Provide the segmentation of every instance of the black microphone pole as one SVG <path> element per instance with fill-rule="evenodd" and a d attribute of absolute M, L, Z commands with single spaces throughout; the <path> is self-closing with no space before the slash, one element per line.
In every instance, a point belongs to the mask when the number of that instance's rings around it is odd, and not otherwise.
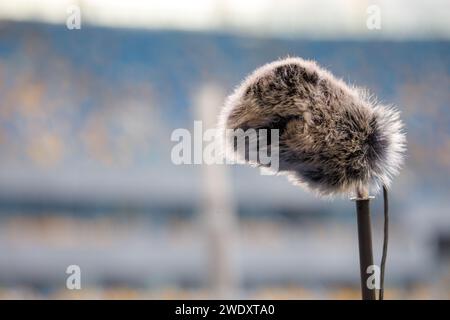
<path fill-rule="evenodd" d="M 376 300 L 375 288 L 369 288 L 368 283 L 368 279 L 372 273 L 368 273 L 368 268 L 373 265 L 372 235 L 371 232 L 370 203 L 370 199 L 374 197 L 368 197 L 368 192 L 357 191 L 357 198 L 352 199 L 356 202 L 358 232 L 359 248 L 360 270 L 362 300 Z"/>

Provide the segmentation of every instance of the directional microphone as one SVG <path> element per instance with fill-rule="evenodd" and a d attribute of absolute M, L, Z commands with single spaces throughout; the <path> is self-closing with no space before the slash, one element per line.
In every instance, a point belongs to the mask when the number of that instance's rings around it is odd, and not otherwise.
<path fill-rule="evenodd" d="M 399 112 L 392 107 L 381 104 L 365 90 L 347 84 L 313 62 L 299 58 L 287 58 L 264 65 L 253 72 L 242 82 L 228 98 L 220 115 L 219 128 L 222 132 L 227 129 L 258 130 L 267 129 L 270 143 L 270 129 L 278 129 L 279 135 L 279 166 L 277 174 L 285 174 L 296 184 L 304 186 L 320 195 L 333 195 L 361 190 L 366 186 L 377 192 L 383 184 L 388 186 L 393 176 L 397 174 L 403 160 L 403 153 L 405 149 L 405 136 L 402 130 L 403 125 L 399 118 Z M 248 158 L 248 152 L 261 150 L 238 150 L 233 140 L 225 138 L 225 147 L 251 164 L 259 166 L 268 166 L 259 161 L 258 156 L 253 160 Z M 254 144 L 254 148 L 258 148 L 259 144 Z"/>
<path fill-rule="evenodd" d="M 221 133 L 226 156 L 235 156 L 252 165 L 274 169 L 259 155 L 262 150 L 278 157 L 277 174 L 287 175 L 295 184 L 303 186 L 321 196 L 331 196 L 339 194 L 355 194 L 357 213 L 362 299 L 375 300 L 375 287 L 369 284 L 370 276 L 369 271 L 374 269 L 373 261 L 369 203 L 369 190 L 376 192 L 383 186 L 384 210 L 385 217 L 383 249 L 379 287 L 379 299 L 383 299 L 383 286 L 388 237 L 388 207 L 387 188 L 401 167 L 406 146 L 406 139 L 399 113 L 394 107 L 380 103 L 366 90 L 348 85 L 312 61 L 299 58 L 286 58 L 262 66 L 249 75 L 228 98 L 220 114 L 218 128 Z M 236 142 L 240 138 L 248 138 L 243 148 L 239 148 Z M 252 136 L 245 136 L 248 131 L 258 132 Z M 230 130 L 237 133 L 230 135 L 224 134 Z M 275 129 L 276 135 L 271 134 Z"/>

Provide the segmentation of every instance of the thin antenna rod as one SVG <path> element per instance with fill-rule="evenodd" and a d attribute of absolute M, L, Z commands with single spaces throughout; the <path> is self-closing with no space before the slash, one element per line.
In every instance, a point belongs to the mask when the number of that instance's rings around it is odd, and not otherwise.
<path fill-rule="evenodd" d="M 379 296 L 379 300 L 383 300 L 384 298 L 384 284 L 385 268 L 387 256 L 388 244 L 388 237 L 389 229 L 388 231 L 389 219 L 389 214 L 388 210 L 389 206 L 388 201 L 388 192 L 386 186 L 383 186 L 384 211 L 384 231 L 383 248 L 381 264 L 380 287 Z"/>

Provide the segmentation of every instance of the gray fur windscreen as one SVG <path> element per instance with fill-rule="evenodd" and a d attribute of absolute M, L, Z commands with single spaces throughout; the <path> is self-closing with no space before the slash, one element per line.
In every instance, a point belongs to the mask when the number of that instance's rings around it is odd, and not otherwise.
<path fill-rule="evenodd" d="M 246 162 L 256 166 L 270 167 L 257 159 L 249 159 L 248 152 L 260 150 L 239 150 L 236 146 L 236 134 L 230 138 L 225 136 L 225 131 L 236 130 L 243 132 L 249 129 L 254 129 L 258 132 L 268 132 L 268 137 L 264 137 L 270 153 L 271 142 L 270 129 L 278 129 L 278 147 L 279 165 L 276 174 L 285 174 L 295 183 L 306 187 L 321 195 L 333 195 L 341 193 L 351 193 L 360 186 L 370 186 L 375 193 L 381 185 L 388 185 L 402 164 L 406 141 L 402 123 L 399 118 L 399 112 L 391 106 L 380 104 L 367 91 L 348 85 L 311 61 L 295 58 L 287 58 L 267 64 L 257 69 L 244 80 L 228 98 L 221 112 L 219 120 L 219 129 L 225 144 L 226 155 L 238 156 Z M 261 139 L 261 135 L 257 135 L 256 139 Z M 253 148 L 259 148 L 258 142 Z M 253 144 L 247 144 L 251 149 Z"/>

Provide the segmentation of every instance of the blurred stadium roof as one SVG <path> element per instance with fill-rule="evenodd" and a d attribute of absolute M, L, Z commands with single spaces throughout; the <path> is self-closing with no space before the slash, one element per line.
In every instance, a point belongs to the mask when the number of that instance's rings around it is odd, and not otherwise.
<path fill-rule="evenodd" d="M 274 0 L 201 0 L 191 1 L 169 0 L 132 0 L 124 1 L 90 0 L 12 0 L 0 2 L 0 20 L 34 21 L 64 24 L 68 16 L 67 9 L 72 5 L 77 5 L 81 8 L 82 23 L 105 26 L 135 28 L 166 29 L 208 31 L 222 31 L 260 36 L 311 38 L 371 38 L 394 39 L 450 39 L 450 7 L 447 0 L 433 0 L 429 1 L 413 0 L 399 0 L 395 1 L 383 0 L 364 1 L 360 0 L 307 0 L 303 1 L 293 0 L 278 1 Z M 381 30 L 369 30 L 366 25 L 368 15 L 367 8 L 372 5 L 379 5 L 381 16 Z"/>

